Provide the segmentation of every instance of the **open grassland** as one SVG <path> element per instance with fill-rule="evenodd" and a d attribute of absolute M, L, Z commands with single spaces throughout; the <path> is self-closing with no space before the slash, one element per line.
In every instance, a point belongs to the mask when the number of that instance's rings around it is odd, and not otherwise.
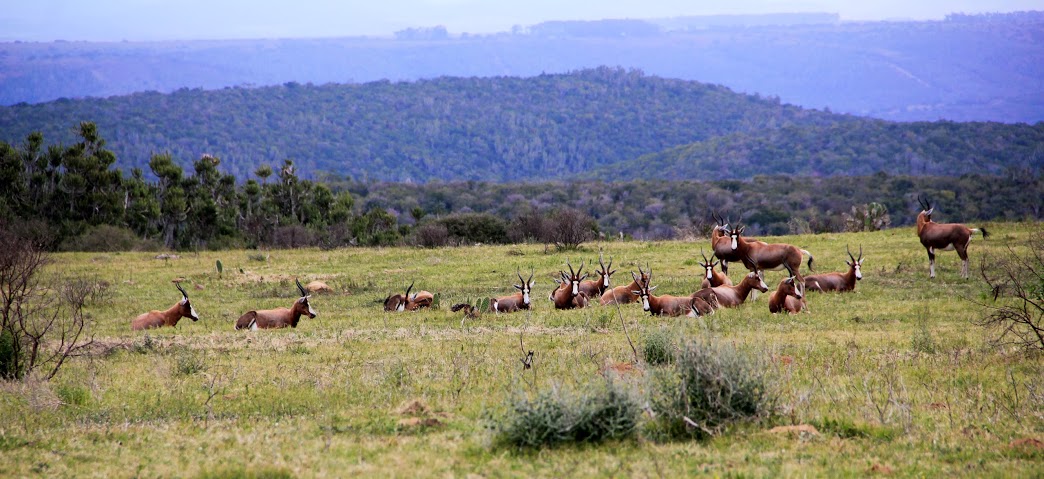
<path fill-rule="evenodd" d="M 852 295 L 809 295 L 810 313 L 793 316 L 769 314 L 766 294 L 738 309 L 721 311 L 704 319 L 648 317 L 637 304 L 622 307 L 622 318 L 640 353 L 643 336 L 666 327 L 679 337 L 717 338 L 765 361 L 778 392 L 777 415 L 765 422 L 738 426 L 708 441 L 658 441 L 643 433 L 633 440 L 521 452 L 498 446 L 487 426 L 505 412 L 508 399 L 554 388 L 581 390 L 601 382 L 613 365 L 634 360 L 616 308 L 596 306 L 578 311 L 555 311 L 547 300 L 552 275 L 569 261 L 596 260 L 598 246 L 614 258 L 615 284 L 624 284 L 639 264 L 651 266 L 657 294 L 687 294 L 697 289 L 701 271 L 694 260 L 709 241 L 591 243 L 580 252 L 545 252 L 543 245 L 481 246 L 426 250 L 409 248 L 205 252 L 162 261 L 152 252 L 56 254 L 52 271 L 95 278 L 111 286 L 86 308 L 96 321 L 95 336 L 110 352 L 72 362 L 50 383 L 18 382 L 0 385 L 0 476 L 142 477 L 194 477 L 203 475 L 564 477 L 577 476 L 861 476 L 878 473 L 896 476 L 1033 476 L 1044 472 L 1044 450 L 1024 438 L 1044 439 L 1044 357 L 989 344 L 989 333 L 972 324 L 988 294 L 975 273 L 984 252 L 1020 248 L 1041 223 L 985 224 L 993 236 L 972 241 L 972 279 L 960 279 L 956 253 L 939 252 L 936 281 L 927 280 L 927 257 L 911 228 L 856 234 L 830 234 L 764 239 L 793 243 L 814 253 L 817 272 L 843 270 L 846 245 L 865 249 L 864 278 Z M 326 281 L 336 292 L 311 298 L 319 316 L 286 331 L 233 331 L 234 322 L 245 310 L 289 306 L 298 295 L 293 279 Z M 448 307 L 463 300 L 512 293 L 516 268 L 536 270 L 533 311 L 464 321 Z M 181 276 L 201 320 L 147 333 L 130 331 L 130 319 L 149 309 L 166 309 L 181 297 L 170 281 Z M 377 301 L 411 283 L 440 295 L 441 308 L 414 313 L 384 313 Z M 618 378 L 639 394 L 646 389 L 649 366 L 642 362 Z M 768 431 L 776 425 L 812 424 L 819 434 L 783 434 Z M 520 335 L 536 357 L 533 370 L 521 368 Z M 770 271 L 766 280 L 773 289 L 784 274 Z M 738 282 L 742 267 L 734 264 L 732 279 Z"/>

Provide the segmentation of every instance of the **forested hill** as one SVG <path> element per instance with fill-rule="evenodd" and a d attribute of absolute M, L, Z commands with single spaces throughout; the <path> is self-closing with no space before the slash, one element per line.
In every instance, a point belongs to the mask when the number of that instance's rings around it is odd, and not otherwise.
<path fill-rule="evenodd" d="M 721 179 L 747 179 L 754 175 L 784 174 L 803 176 L 867 175 L 877 172 L 914 175 L 955 176 L 972 173 L 999 175 L 1017 171 L 1039 173 L 1044 166 L 1044 122 L 1033 125 L 1020 124 L 933 122 L 898 123 L 868 120 L 824 126 L 790 125 L 777 129 L 737 133 L 698 142 L 592 170 L 582 175 L 593 179 L 610 178 L 615 180 L 708 178 Z"/>
<path fill-rule="evenodd" d="M 291 157 L 301 172 L 327 171 L 365 180 L 413 181 L 474 179 L 504 181 L 562 178 L 606 164 L 628 160 L 679 145 L 737 132 L 752 132 L 793 124 L 808 125 L 858 121 L 852 118 L 780 104 L 779 100 L 738 94 L 719 86 L 647 76 L 632 70 L 601 68 L 560 75 L 543 75 L 527 78 L 444 78 L 414 82 L 376 82 L 358 85 L 286 85 L 253 89 L 181 90 L 171 94 L 147 93 L 104 99 L 68 100 L 0 108 L 0 140 L 19 145 L 31 131 L 41 131 L 48 142 L 75 143 L 76 125 L 82 121 L 94 121 L 122 168 L 139 167 L 145 169 L 152 154 L 168 152 L 184 167 L 205 153 L 220 157 L 223 170 L 245 179 L 260 163 L 274 164 Z"/>

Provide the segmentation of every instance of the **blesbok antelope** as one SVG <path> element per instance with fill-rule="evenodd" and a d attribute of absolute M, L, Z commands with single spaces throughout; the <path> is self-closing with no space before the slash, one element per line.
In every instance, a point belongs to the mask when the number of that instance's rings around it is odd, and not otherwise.
<path fill-rule="evenodd" d="M 807 264 L 811 272 L 814 258 L 810 252 L 789 244 L 779 243 L 770 244 L 765 242 L 742 237 L 742 233 L 746 226 L 729 229 L 730 248 L 740 255 L 745 266 L 752 271 L 757 270 L 764 271 L 784 269 L 785 264 L 800 278 L 800 267 L 803 254 L 809 257 Z"/>
<path fill-rule="evenodd" d="M 132 321 L 132 330 L 139 330 L 155 328 L 167 326 L 174 327 L 182 317 L 190 318 L 193 322 L 198 321 L 198 315 L 192 306 L 186 293 L 179 283 L 175 283 L 177 288 L 183 296 L 183 299 L 179 301 L 167 310 L 163 311 L 154 310 L 140 315 Z"/>
<path fill-rule="evenodd" d="M 601 297 L 610 286 L 610 278 L 616 271 L 610 269 L 612 265 L 612 256 L 607 267 L 603 262 L 603 257 L 599 253 L 599 265 L 600 269 L 596 270 L 596 274 L 598 274 L 598 278 L 594 280 L 588 280 L 584 281 L 579 284 L 580 291 L 584 292 L 590 298 Z"/>
<path fill-rule="evenodd" d="M 694 296 L 690 297 L 690 308 L 692 311 L 687 315 L 690 317 L 706 316 L 714 313 L 720 306 L 716 295 L 712 292 L 704 297 L 706 298 Z"/>
<path fill-rule="evenodd" d="M 718 303 L 719 307 L 736 307 L 744 303 L 752 290 L 756 289 L 762 292 L 767 292 L 768 288 L 762 277 L 763 273 L 758 269 L 747 274 L 739 284 L 734 286 L 721 286 L 702 289 L 693 294 L 692 297 L 697 297 L 709 302 L 712 301 L 710 296 L 715 296 Z"/>
<path fill-rule="evenodd" d="M 507 312 L 513 312 L 521 310 L 529 310 L 531 303 L 531 290 L 534 284 L 533 277 L 534 273 L 532 271 L 528 279 L 523 279 L 519 271 L 515 271 L 521 283 L 512 286 L 520 291 L 519 292 L 508 296 L 490 299 L 490 310 L 496 313 Z"/>
<path fill-rule="evenodd" d="M 728 273 L 728 263 L 741 261 L 742 257 L 732 246 L 731 238 L 729 236 L 729 223 L 714 211 L 712 215 L 717 222 L 711 233 L 711 242 L 713 253 L 720 261 L 722 271 L 726 274 Z"/>
<path fill-rule="evenodd" d="M 852 255 L 846 244 L 846 251 L 851 261 L 844 262 L 850 267 L 848 271 L 844 273 L 838 272 L 825 273 L 809 275 L 804 277 L 805 291 L 830 292 L 845 292 L 855 290 L 856 282 L 862 279 L 861 267 L 863 260 L 863 256 L 862 247 L 860 246 L 858 259 Z"/>
<path fill-rule="evenodd" d="M 633 281 L 629 284 L 608 289 L 604 292 L 600 298 L 600 304 L 604 305 L 621 304 L 627 304 L 639 301 L 640 297 L 632 292 L 639 289 L 641 281 L 648 281 L 648 274 L 642 270 L 641 266 L 638 266 L 639 272 L 638 277 L 640 281 Z M 633 271 L 631 276 L 634 277 Z"/>
<path fill-rule="evenodd" d="M 701 289 L 706 288 L 720 286 L 724 285 L 729 286 L 733 285 L 731 279 L 726 275 L 720 272 L 714 271 L 714 266 L 719 263 L 707 258 L 701 246 L 701 255 L 704 261 L 698 264 L 706 269 L 705 270 L 704 278 L 701 283 Z"/>
<path fill-rule="evenodd" d="M 929 258 L 930 278 L 935 278 L 935 250 L 955 250 L 962 261 L 961 277 L 968 278 L 968 260 L 967 249 L 970 244 L 973 233 L 981 232 L 984 240 L 990 235 L 985 228 L 969 228 L 963 224 L 951 223 L 936 223 L 932 221 L 931 216 L 934 210 L 928 199 L 923 200 L 918 196 L 918 200 L 922 207 L 922 211 L 917 216 L 917 233 L 921 243 L 926 248 Z"/>
<path fill-rule="evenodd" d="M 672 316 L 693 315 L 698 316 L 701 314 L 699 308 L 694 309 L 693 304 L 694 300 L 703 301 L 702 299 L 694 298 L 690 296 L 682 297 L 667 295 L 655 296 L 650 293 L 657 288 L 654 286 L 650 287 L 651 275 L 651 269 L 646 280 L 642 281 L 639 289 L 631 292 L 640 296 L 642 302 L 643 310 L 655 316 Z M 635 282 L 639 282 L 639 278 L 632 272 L 632 277 Z"/>
<path fill-rule="evenodd" d="M 804 297 L 805 289 L 805 283 L 799 278 L 795 277 L 795 272 L 788 267 L 787 269 L 790 276 L 781 280 L 776 290 L 770 296 L 768 304 L 770 312 L 774 314 L 785 311 L 789 313 L 799 313 L 804 310 L 806 305 Z"/>
<path fill-rule="evenodd" d="M 235 324 L 235 330 L 246 329 L 255 330 L 291 327 L 296 328 L 302 315 L 306 315 L 310 318 L 315 318 L 316 313 L 309 304 L 310 295 L 297 279 L 296 284 L 302 296 L 294 302 L 291 308 L 279 308 L 267 310 L 253 310 L 242 315 Z"/>
<path fill-rule="evenodd" d="M 584 266 L 583 261 L 576 272 L 567 260 L 567 265 L 570 270 L 569 276 L 564 272 L 560 272 L 562 279 L 561 286 L 552 292 L 550 298 L 553 302 L 556 309 L 566 309 L 583 308 L 587 306 L 589 302 L 589 298 L 585 292 L 581 291 L 579 285 L 588 275 L 587 273 L 580 275 Z"/>
<path fill-rule="evenodd" d="M 421 291 L 410 297 L 410 293 L 415 282 L 411 283 L 404 294 L 393 294 L 385 298 L 384 303 L 384 311 L 415 311 L 427 307 L 431 307 L 434 299 L 433 294 L 427 291 Z"/>

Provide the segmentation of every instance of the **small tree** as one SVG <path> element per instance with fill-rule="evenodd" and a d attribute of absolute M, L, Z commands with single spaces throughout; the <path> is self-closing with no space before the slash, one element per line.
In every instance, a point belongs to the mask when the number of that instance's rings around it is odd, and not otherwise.
<path fill-rule="evenodd" d="M 548 235 L 544 242 L 552 243 L 559 249 L 575 250 L 584 242 L 593 238 L 597 231 L 597 225 L 594 219 L 584 212 L 571 208 L 566 208 L 557 211 L 551 215 L 546 231 Z"/>
<path fill-rule="evenodd" d="M 985 310 L 984 317 L 975 321 L 978 325 L 998 331 L 995 341 L 1000 344 L 1012 344 L 1027 349 L 1044 350 L 1044 231 L 1035 232 L 1028 242 L 1029 252 L 1025 255 L 1020 255 L 1009 245 L 1006 254 L 999 256 L 983 256 L 980 265 L 980 272 L 989 289 L 994 304 L 983 304 Z"/>
<path fill-rule="evenodd" d="M 852 232 L 871 231 L 877 231 L 885 228 L 890 225 L 890 219 L 887 209 L 883 204 L 872 202 L 868 204 L 852 206 L 851 214 L 843 213 L 846 231 Z"/>
<path fill-rule="evenodd" d="M 93 284 L 85 280 L 67 281 L 48 286 L 41 285 L 40 272 L 51 261 L 39 242 L 13 232 L 8 225 L 0 225 L 0 376 L 4 379 L 18 379 L 37 372 L 47 379 L 54 377 L 67 359 L 84 354 L 93 343 L 93 337 L 88 336 L 89 321 L 82 311 L 86 299 L 92 292 Z"/>

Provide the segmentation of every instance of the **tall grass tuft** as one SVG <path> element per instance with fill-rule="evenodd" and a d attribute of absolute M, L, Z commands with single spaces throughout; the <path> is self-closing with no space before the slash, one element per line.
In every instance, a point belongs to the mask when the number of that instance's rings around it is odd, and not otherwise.
<path fill-rule="evenodd" d="M 650 403 L 656 417 L 650 425 L 651 433 L 669 438 L 694 438 L 701 439 L 722 433 L 728 426 L 736 423 L 757 421 L 770 415 L 778 395 L 770 385 L 767 367 L 759 361 L 730 345 L 713 341 L 689 341 L 681 347 L 671 368 L 657 368 L 651 376 Z"/>
<path fill-rule="evenodd" d="M 653 366 L 667 364 L 673 361 L 675 352 L 674 334 L 668 329 L 663 326 L 645 335 L 642 352 L 646 363 Z"/>
<path fill-rule="evenodd" d="M 607 380 L 604 386 L 592 392 L 584 393 L 568 392 L 556 389 L 542 393 L 532 399 L 521 397 L 514 400 L 509 413 L 493 426 L 499 443 L 517 448 L 530 448 L 551 447 L 567 443 L 594 443 L 630 437 L 635 433 L 641 411 L 637 401 L 629 391 L 611 380 Z"/>

